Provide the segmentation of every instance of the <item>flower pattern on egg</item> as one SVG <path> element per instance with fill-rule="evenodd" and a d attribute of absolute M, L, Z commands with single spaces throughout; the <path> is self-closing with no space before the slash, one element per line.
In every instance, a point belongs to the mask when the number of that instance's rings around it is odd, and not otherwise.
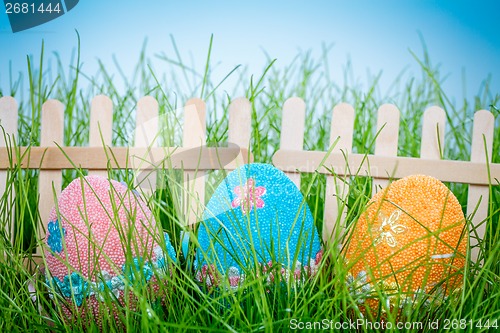
<path fill-rule="evenodd" d="M 60 291 L 63 296 L 69 298 L 73 298 L 77 306 L 81 306 L 85 297 L 89 296 L 90 288 L 88 283 L 79 273 L 74 272 L 70 275 L 66 275 L 62 281 L 56 277 L 52 278 L 54 283 Z"/>
<path fill-rule="evenodd" d="M 365 299 L 372 290 L 372 286 L 367 282 L 367 275 L 366 271 L 360 271 L 355 279 L 354 275 L 348 274 L 346 278 L 346 284 L 351 295 L 356 298 L 358 303 L 361 304 L 365 302 Z"/>
<path fill-rule="evenodd" d="M 265 204 L 261 197 L 266 194 L 266 188 L 262 186 L 255 186 L 256 181 L 252 178 L 248 178 L 244 186 L 237 186 L 232 190 L 237 196 L 232 202 L 232 208 L 241 207 L 242 213 L 245 214 L 250 211 L 251 211 L 254 205 L 258 208 L 263 208 Z"/>
<path fill-rule="evenodd" d="M 244 276 L 242 274 L 241 277 L 238 268 L 231 266 L 228 271 L 228 276 L 229 282 L 231 289 L 234 289 L 238 287 L 241 281 L 242 282 L 244 280 Z"/>
<path fill-rule="evenodd" d="M 105 300 L 103 296 L 102 292 L 110 292 L 118 299 L 120 296 L 120 292 L 125 289 L 125 282 L 122 276 L 112 276 L 106 271 L 101 271 L 101 275 L 104 282 L 99 283 L 98 289 L 101 293 L 99 298 L 102 302 Z"/>
<path fill-rule="evenodd" d="M 122 270 L 124 274 L 124 277 L 128 279 L 127 281 L 132 284 L 136 282 L 144 281 L 143 277 L 147 283 L 153 276 L 153 271 L 152 267 L 150 263 L 146 262 L 142 258 L 133 258 L 132 264 L 126 263 L 122 266 Z"/>
<path fill-rule="evenodd" d="M 52 221 L 48 223 L 48 232 L 47 243 L 50 248 L 53 252 L 61 253 L 63 249 L 62 240 L 66 235 L 66 231 L 64 227 L 60 227 L 58 218 L 54 221 Z"/>
<path fill-rule="evenodd" d="M 69 275 L 64 276 L 62 280 L 56 277 L 51 278 L 47 277 L 46 282 L 50 289 L 51 282 L 57 292 L 67 298 L 73 298 L 76 305 L 80 307 L 83 303 L 83 299 L 97 294 L 100 301 L 105 301 L 104 294 L 111 293 L 114 297 L 119 298 L 121 293 L 125 290 L 126 283 L 133 285 L 135 283 L 146 283 L 154 277 L 153 267 L 164 270 L 167 269 L 166 262 L 166 256 L 169 256 L 175 263 L 176 259 L 170 253 L 174 251 L 169 241 L 168 235 L 165 232 L 165 238 L 167 250 L 166 254 L 159 246 L 155 251 L 156 259 L 151 262 L 145 262 L 143 258 L 133 258 L 132 263 L 127 263 L 122 266 L 122 270 L 123 274 L 112 276 L 108 271 L 101 271 L 101 278 L 99 282 L 88 281 L 78 273 L 74 272 Z M 49 296 L 53 298 L 53 293 L 49 290 Z"/>
<path fill-rule="evenodd" d="M 322 257 L 323 251 L 321 250 L 316 254 L 315 258 L 311 258 L 308 265 L 302 266 L 301 261 L 296 261 L 294 270 L 288 269 L 283 266 L 279 269 L 279 273 L 284 280 L 284 281 L 289 282 L 290 278 L 293 278 L 296 283 L 304 283 L 308 276 L 313 276 L 317 274 Z M 216 268 L 214 264 L 209 265 L 205 264 L 196 274 L 196 280 L 205 283 L 208 288 L 218 287 L 224 277 Z M 232 266 L 228 268 L 227 276 L 230 289 L 235 290 L 244 282 L 246 277 L 245 274 L 241 273 L 237 267 Z M 266 278 L 266 283 L 270 285 L 275 282 L 275 278 L 273 268 L 273 260 L 266 263 L 260 263 L 261 269 Z"/>
<path fill-rule="evenodd" d="M 220 278 L 219 273 L 213 264 L 209 265 L 204 264 L 206 265 L 203 265 L 201 270 L 197 272 L 196 278 L 200 281 L 204 281 L 209 288 L 215 285 L 219 285 Z"/>
<path fill-rule="evenodd" d="M 379 225 L 377 225 L 372 228 L 372 232 L 377 235 L 374 241 L 375 246 L 381 243 L 384 243 L 389 246 L 393 248 L 397 246 L 397 242 L 396 235 L 404 233 L 407 229 L 407 227 L 401 224 L 397 223 L 401 215 L 401 211 L 395 210 L 388 218 L 381 213 L 382 221 Z"/>

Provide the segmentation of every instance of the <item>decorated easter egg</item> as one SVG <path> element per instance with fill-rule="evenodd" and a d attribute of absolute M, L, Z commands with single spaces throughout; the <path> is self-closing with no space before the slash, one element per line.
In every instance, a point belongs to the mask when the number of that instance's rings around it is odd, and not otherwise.
<path fill-rule="evenodd" d="M 365 311 L 367 307 L 376 311 L 381 302 L 379 297 L 383 292 L 384 298 L 382 311 L 389 311 L 419 304 L 425 305 L 432 301 L 441 302 L 460 287 L 468 238 L 464 215 L 457 199 L 445 185 L 435 178 L 422 175 L 414 175 L 396 181 L 373 196 L 348 237 L 345 256 L 348 266 L 347 285 L 351 294 Z"/>
<path fill-rule="evenodd" d="M 216 189 L 206 207 L 198 232 L 199 247 L 197 251 L 195 265 L 196 279 L 210 287 L 220 285 L 224 278 L 226 282 L 225 286 L 236 288 L 240 286 L 249 271 L 259 269 L 264 272 L 271 267 L 278 267 L 277 271 L 287 278 L 291 277 L 299 281 L 316 272 L 322 253 L 319 237 L 307 204 L 296 185 L 281 171 L 268 164 L 247 164 L 231 172 Z M 274 276 L 270 276 L 269 282 L 274 281 Z"/>
<path fill-rule="evenodd" d="M 134 191 L 129 190 L 125 184 L 97 176 L 88 176 L 83 178 L 77 178 L 63 190 L 50 214 L 46 239 L 47 249 L 45 254 L 46 264 L 46 281 L 53 299 L 57 299 L 68 319 L 74 319 L 78 317 L 95 318 L 99 324 L 100 320 L 99 313 L 103 313 L 103 307 L 113 304 L 113 309 L 105 309 L 104 312 L 112 311 L 117 318 L 117 307 L 127 305 L 134 311 L 135 301 L 134 293 L 146 287 L 156 292 L 168 273 L 168 264 L 177 257 L 166 233 L 161 232 L 150 210 Z"/>

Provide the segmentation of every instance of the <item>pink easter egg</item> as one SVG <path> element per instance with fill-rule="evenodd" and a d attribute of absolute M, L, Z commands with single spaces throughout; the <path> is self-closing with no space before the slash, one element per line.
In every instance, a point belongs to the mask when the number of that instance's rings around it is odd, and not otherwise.
<path fill-rule="evenodd" d="M 45 253 L 47 268 L 47 284 L 53 298 L 59 295 L 58 300 L 66 300 L 61 309 L 70 320 L 78 317 L 93 318 L 100 324 L 104 306 L 112 304 L 113 309 L 108 309 L 118 319 L 118 307 L 128 305 L 134 311 L 136 298 L 132 292 L 143 285 L 158 293 L 161 280 L 167 276 L 169 259 L 175 261 L 176 256 L 167 234 L 163 234 L 149 209 L 139 196 L 122 183 L 97 176 L 88 176 L 76 179 L 63 190 L 58 199 L 57 204 L 51 211 L 47 228 L 46 242 L 48 247 Z"/>

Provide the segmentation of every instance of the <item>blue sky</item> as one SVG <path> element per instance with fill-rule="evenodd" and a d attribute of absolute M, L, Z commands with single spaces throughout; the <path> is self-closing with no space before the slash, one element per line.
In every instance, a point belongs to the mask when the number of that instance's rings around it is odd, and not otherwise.
<path fill-rule="evenodd" d="M 447 94 L 457 99 L 462 99 L 463 75 L 465 69 L 467 94 L 477 93 L 480 83 L 492 73 L 492 90 L 500 94 L 500 27 L 498 20 L 500 5 L 497 1 L 424 0 L 332 1 L 301 1 L 287 0 L 238 2 L 234 1 L 139 1 L 135 0 L 111 1 L 82 0 L 73 10 L 59 18 L 40 26 L 15 34 L 11 32 L 4 6 L 0 4 L 0 87 L 8 87 L 8 66 L 10 60 L 15 73 L 26 68 L 26 54 L 39 56 L 42 38 L 45 42 L 46 54 L 57 51 L 67 63 L 76 43 L 75 28 L 81 35 L 83 71 L 93 75 L 97 69 L 97 58 L 110 65 L 115 54 L 127 74 L 136 62 L 144 39 L 148 37 L 148 55 L 173 52 L 169 35 L 174 36 L 181 52 L 191 55 L 200 70 L 205 60 L 210 34 L 214 34 L 213 60 L 220 63 L 218 70 L 221 77 L 238 64 L 248 65 L 251 73 L 260 74 L 266 62 L 265 51 L 273 58 L 277 58 L 277 66 L 287 66 L 299 49 L 320 52 L 322 43 L 334 44 L 331 54 L 332 74 L 342 81 L 341 68 L 351 59 L 356 74 L 363 82 L 368 71 L 374 74 L 383 71 L 382 90 L 408 65 L 415 74 L 419 74 L 418 67 L 409 50 L 423 54 L 418 32 L 424 36 L 432 63 L 440 63 L 443 73 L 450 74 L 444 87 Z"/>

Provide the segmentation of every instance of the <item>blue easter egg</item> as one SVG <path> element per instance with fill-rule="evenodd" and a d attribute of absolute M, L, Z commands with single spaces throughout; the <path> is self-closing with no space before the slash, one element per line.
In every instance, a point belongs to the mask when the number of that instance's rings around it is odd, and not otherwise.
<path fill-rule="evenodd" d="M 231 287 L 237 287 L 243 280 L 248 269 L 254 270 L 259 267 L 267 267 L 273 265 L 281 265 L 283 275 L 292 275 L 296 277 L 315 274 L 322 254 L 319 236 L 310 211 L 301 193 L 294 183 L 281 171 L 270 165 L 257 163 L 245 165 L 231 172 L 216 189 L 206 207 L 198 232 L 199 247 L 196 254 L 195 267 L 197 280 L 211 286 L 217 285 L 223 277 L 227 277 Z"/>

